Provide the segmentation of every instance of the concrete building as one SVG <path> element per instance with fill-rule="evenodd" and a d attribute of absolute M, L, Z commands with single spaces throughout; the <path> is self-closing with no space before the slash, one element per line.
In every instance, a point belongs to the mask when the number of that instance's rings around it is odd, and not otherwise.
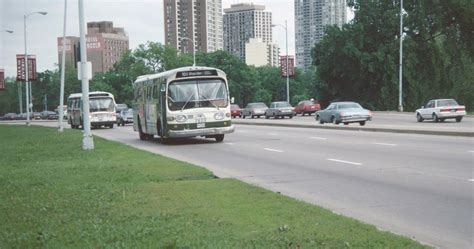
<path fill-rule="evenodd" d="M 218 50 L 222 50 L 223 46 L 222 21 L 222 0 L 163 0 L 164 8 L 165 43 L 172 46 L 183 53 L 193 53 L 193 45 L 191 41 L 187 39 L 180 39 L 185 37 L 194 40 L 196 51 L 209 52 L 213 52 Z"/>
<path fill-rule="evenodd" d="M 246 43 L 248 43 L 251 38 L 258 38 L 262 42 L 266 44 L 272 44 L 272 12 L 265 10 L 265 6 L 246 3 L 242 3 L 240 4 L 233 4 L 230 8 L 224 9 L 224 50 L 225 50 L 235 55 L 244 61 L 247 61 L 246 56 L 250 53 L 246 53 Z M 271 59 L 267 60 L 267 65 L 272 65 L 273 63 Z M 250 61 L 256 59 L 254 55 Z M 251 44 L 256 42 L 255 39 Z"/>
<path fill-rule="evenodd" d="M 87 23 L 86 45 L 87 53 L 87 59 L 92 63 L 92 73 L 94 74 L 98 72 L 106 72 L 112 69 L 113 66 L 129 48 L 129 41 L 128 37 L 125 33 L 123 28 L 113 27 L 113 23 L 109 21 L 103 21 L 101 22 L 91 22 Z M 65 39 L 66 55 L 66 64 L 71 64 L 75 67 L 77 67 L 77 62 L 80 61 L 80 42 L 79 37 L 69 36 Z M 62 37 L 58 37 L 58 60 L 61 65 L 62 51 Z"/>
<path fill-rule="evenodd" d="M 325 27 L 329 25 L 336 25 L 340 27 L 346 23 L 346 15 L 347 7 L 346 0 L 295 0 L 295 42 L 296 62 L 296 66 L 300 68 L 308 68 L 312 65 L 311 50 L 322 38 L 324 34 Z"/>
<path fill-rule="evenodd" d="M 250 38 L 248 42 L 245 45 L 245 61 L 247 65 L 262 66 L 266 66 L 268 65 L 277 67 L 279 64 L 279 52 L 280 52 L 279 48 L 276 44 L 272 44 L 263 42 L 261 38 Z"/>

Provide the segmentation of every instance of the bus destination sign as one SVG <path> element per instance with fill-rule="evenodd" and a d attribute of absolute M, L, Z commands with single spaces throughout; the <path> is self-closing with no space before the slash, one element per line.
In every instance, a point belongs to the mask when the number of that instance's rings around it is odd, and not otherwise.
<path fill-rule="evenodd" d="M 179 72 L 176 74 L 176 78 L 196 77 L 209 76 L 217 76 L 217 70 L 195 70 L 193 71 L 189 71 Z"/>

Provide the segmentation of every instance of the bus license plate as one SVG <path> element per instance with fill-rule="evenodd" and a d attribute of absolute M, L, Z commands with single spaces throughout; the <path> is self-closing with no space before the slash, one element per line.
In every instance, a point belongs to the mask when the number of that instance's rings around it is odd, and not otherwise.
<path fill-rule="evenodd" d="M 205 128 L 205 117 L 198 117 L 196 118 L 197 122 L 197 128 Z"/>

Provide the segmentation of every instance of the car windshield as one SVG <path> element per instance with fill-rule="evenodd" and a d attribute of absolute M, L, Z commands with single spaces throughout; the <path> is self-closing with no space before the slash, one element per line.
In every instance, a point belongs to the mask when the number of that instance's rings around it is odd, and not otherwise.
<path fill-rule="evenodd" d="M 209 107 L 227 107 L 228 97 L 225 82 L 219 79 L 212 79 L 210 80 L 180 81 L 171 82 L 168 89 L 168 105 L 171 110 L 176 110 Z"/>
<path fill-rule="evenodd" d="M 276 104 L 275 102 L 275 107 L 279 108 L 290 107 L 292 106 L 287 102 L 277 102 Z"/>
<path fill-rule="evenodd" d="M 310 105 L 315 104 L 311 101 L 303 101 L 302 103 L 306 105 Z"/>
<path fill-rule="evenodd" d="M 249 108 L 267 108 L 267 106 L 263 103 L 252 103 L 254 104 L 249 104 Z"/>
<path fill-rule="evenodd" d="M 114 110 L 115 104 L 112 98 L 91 98 L 89 102 L 90 110 L 90 112 L 97 112 L 104 111 L 113 112 Z"/>
<path fill-rule="evenodd" d="M 455 100 L 451 99 L 446 99 L 448 100 L 439 100 L 438 102 L 438 106 L 457 106 L 458 104 Z"/>
<path fill-rule="evenodd" d="M 338 109 L 348 109 L 353 108 L 362 109 L 362 108 L 359 104 L 355 103 L 340 103 L 342 104 L 338 104 Z"/>
<path fill-rule="evenodd" d="M 125 116 L 131 117 L 132 115 L 133 117 L 133 109 L 129 109 L 125 111 L 124 112 Z"/>

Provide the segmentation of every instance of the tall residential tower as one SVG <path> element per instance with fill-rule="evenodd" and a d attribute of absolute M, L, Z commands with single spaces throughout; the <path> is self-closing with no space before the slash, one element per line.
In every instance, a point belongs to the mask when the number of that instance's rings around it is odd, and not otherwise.
<path fill-rule="evenodd" d="M 311 51 L 315 44 L 320 42 L 320 41 L 324 35 L 325 27 L 329 25 L 336 25 L 340 27 L 346 23 L 346 15 L 347 7 L 346 0 L 295 0 L 295 42 L 296 66 L 300 68 L 309 68 L 312 64 Z"/>
<path fill-rule="evenodd" d="M 238 57 L 248 64 L 259 66 L 265 61 L 265 65 L 278 65 L 278 57 L 274 58 L 274 51 L 278 51 L 278 47 L 272 43 L 272 12 L 265 10 L 265 6 L 246 3 L 242 3 L 240 4 L 233 4 L 230 8 L 224 9 L 224 49 Z M 247 56 L 246 48 L 250 48 L 252 51 L 250 56 Z M 259 53 L 258 55 L 254 53 Z"/>
<path fill-rule="evenodd" d="M 222 17 L 222 0 L 163 0 L 164 8 L 165 43 L 174 47 L 179 51 L 186 53 L 193 53 L 193 44 L 189 39 L 194 41 L 196 51 L 209 52 L 214 52 L 223 48 Z"/>

